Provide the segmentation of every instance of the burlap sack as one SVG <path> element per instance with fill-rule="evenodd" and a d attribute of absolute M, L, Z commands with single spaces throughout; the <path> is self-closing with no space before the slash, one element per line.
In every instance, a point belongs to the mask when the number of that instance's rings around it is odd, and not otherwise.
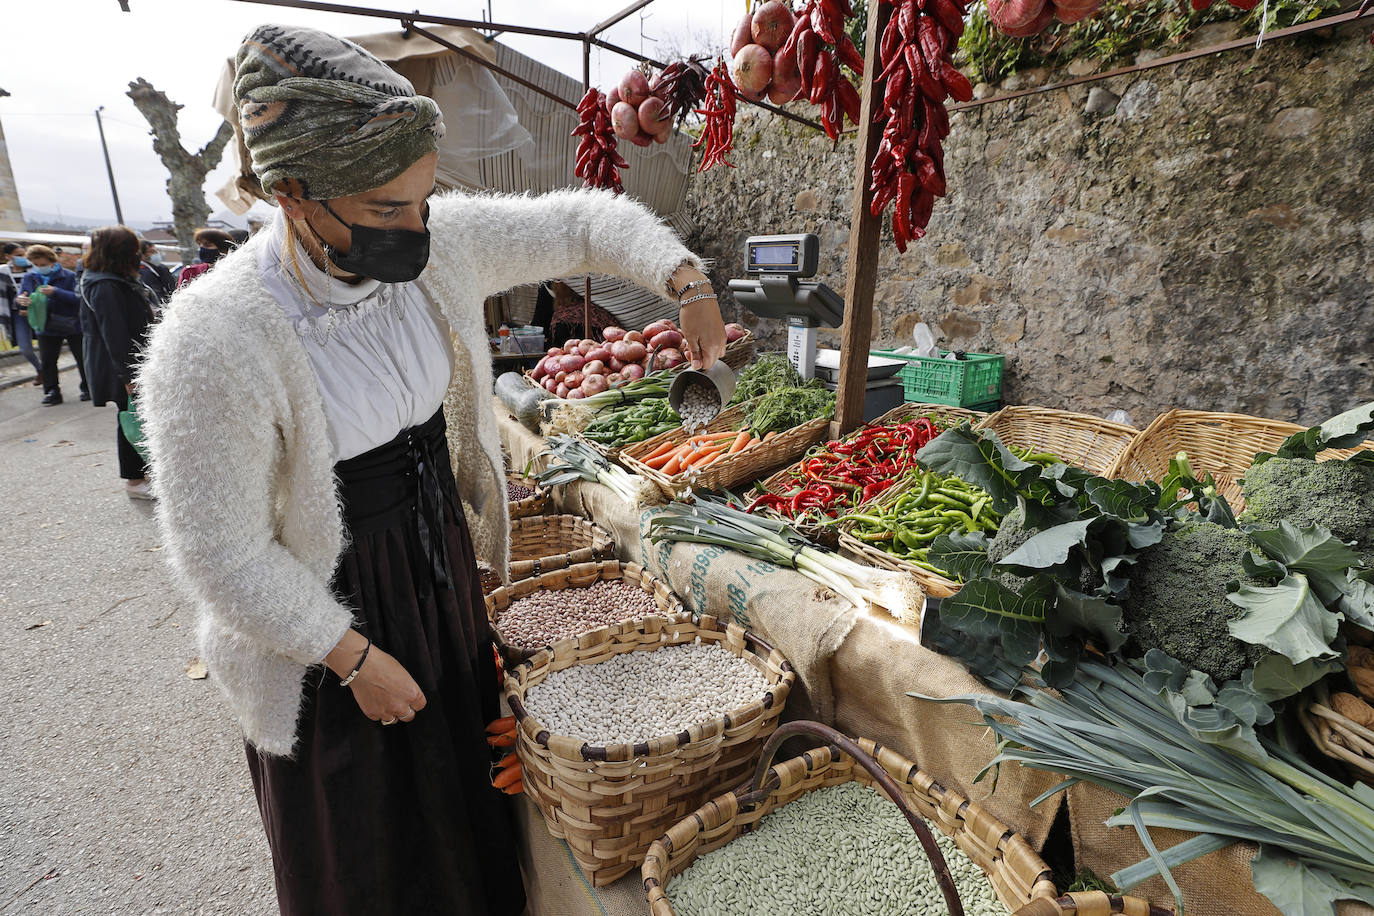
<path fill-rule="evenodd" d="M 525 916 L 644 916 L 648 908 L 638 869 L 608 886 L 595 889 L 579 869 L 566 842 L 549 834 L 538 808 L 526 797 L 522 796 L 517 807 L 518 849 L 528 902 Z"/>
<path fill-rule="evenodd" d="M 1258 852 L 1258 847 L 1249 843 L 1239 843 L 1175 868 L 1172 872 L 1184 895 L 1187 912 L 1199 916 L 1280 916 L 1280 911 L 1266 898 L 1254 890 L 1249 863 Z M 1133 828 L 1107 827 L 1105 821 L 1127 805 L 1127 799 L 1105 789 L 1081 783 L 1067 791 L 1075 858 L 1079 868 L 1090 868 L 1102 878 L 1146 858 L 1147 854 Z M 1153 903 L 1173 907 L 1173 898 L 1162 878 L 1155 877 L 1131 890 L 1131 894 L 1149 899 Z M 1150 829 L 1151 836 L 1160 852 L 1193 835 L 1166 829 Z M 1374 908 L 1358 902 L 1342 902 L 1338 908 L 1339 916 L 1374 916 Z"/>
<path fill-rule="evenodd" d="M 975 776 L 995 754 L 995 738 L 972 707 L 925 702 L 905 696 L 908 691 L 943 697 L 966 693 L 985 693 L 989 689 L 953 660 L 920 647 L 916 628 L 886 616 L 862 614 L 831 662 L 831 681 L 834 687 L 836 727 L 850 735 L 866 737 L 889 746 L 917 763 L 920 768 L 938 781 L 987 807 L 989 812 L 1024 835 L 1034 848 L 1041 849 L 1062 799 L 1058 796 L 1031 810 L 1028 803 L 1060 780 L 1054 775 L 1010 765 L 1002 767 L 994 785 L 992 776 L 974 784 Z"/>

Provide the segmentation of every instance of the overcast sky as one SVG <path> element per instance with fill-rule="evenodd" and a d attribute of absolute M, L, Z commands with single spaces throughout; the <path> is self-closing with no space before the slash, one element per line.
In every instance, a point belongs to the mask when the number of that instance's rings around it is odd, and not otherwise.
<path fill-rule="evenodd" d="M 12 95 L 0 99 L 0 115 L 22 206 L 26 212 L 60 213 L 69 220 L 114 221 L 114 210 L 93 112 L 100 105 L 117 186 L 126 222 L 142 223 L 170 219 L 170 201 L 165 192 L 166 172 L 153 150 L 147 124 L 125 94 L 129 82 L 141 75 L 185 107 L 179 114 L 183 145 L 194 153 L 213 136 L 220 120 L 210 103 L 224 60 L 233 55 L 242 37 L 262 22 L 275 22 L 315 27 L 347 36 L 387 30 L 388 21 L 352 15 L 319 13 L 230 0 L 128 0 L 132 12 L 121 12 L 117 0 L 50 0 L 40 6 L 28 5 L 7 19 L 13 27 L 0 42 L 0 86 Z M 691 50 L 720 45 L 744 8 L 738 0 L 658 0 L 643 11 L 644 53 L 656 57 L 663 45 Z M 494 20 L 577 32 L 625 7 L 630 0 L 491 0 Z M 581 80 L 581 46 L 577 42 L 507 35 L 499 40 Z M 479 19 L 487 0 L 336 0 L 350 5 L 425 11 L 454 17 Z M 592 79 L 602 86 L 618 79 L 630 62 L 614 53 L 593 50 Z M 634 49 L 641 48 L 641 21 L 636 14 L 606 33 L 607 41 Z M 212 210 L 224 209 L 213 193 L 230 177 L 227 160 L 206 180 Z"/>

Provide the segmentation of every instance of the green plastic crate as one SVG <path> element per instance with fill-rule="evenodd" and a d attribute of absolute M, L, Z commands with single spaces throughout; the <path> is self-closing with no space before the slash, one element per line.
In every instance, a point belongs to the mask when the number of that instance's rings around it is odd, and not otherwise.
<path fill-rule="evenodd" d="M 1001 355 L 969 353 L 964 361 L 941 358 L 916 357 L 889 351 L 875 350 L 871 354 L 887 358 L 903 360 L 908 364 L 897 373 L 903 384 L 905 400 L 909 402 L 932 403 L 963 407 L 971 407 L 1000 401 L 1005 357 Z M 940 350 L 942 357 L 951 351 Z"/>

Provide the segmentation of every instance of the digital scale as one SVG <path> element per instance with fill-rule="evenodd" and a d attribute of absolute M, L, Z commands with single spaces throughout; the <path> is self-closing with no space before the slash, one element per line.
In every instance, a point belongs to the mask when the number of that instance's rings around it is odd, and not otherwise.
<path fill-rule="evenodd" d="M 820 378 L 831 391 L 838 388 L 839 350 L 818 350 L 818 327 L 841 327 L 845 301 L 834 289 L 814 279 L 819 260 L 819 238 L 814 233 L 751 236 L 745 240 L 745 279 L 731 279 L 728 286 L 741 306 L 760 316 L 784 321 L 788 329 L 788 357 L 803 378 Z M 905 363 L 870 356 L 864 419 L 869 421 L 903 402 L 902 382 L 895 376 Z"/>

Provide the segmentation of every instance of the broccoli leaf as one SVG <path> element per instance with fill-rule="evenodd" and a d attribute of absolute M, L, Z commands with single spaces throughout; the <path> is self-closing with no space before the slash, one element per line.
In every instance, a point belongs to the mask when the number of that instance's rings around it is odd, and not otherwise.
<path fill-rule="evenodd" d="M 968 581 L 985 576 L 989 568 L 986 536 L 982 531 L 974 533 L 956 532 L 940 535 L 932 542 L 927 559 L 930 564 L 946 571 L 961 581 Z"/>
<path fill-rule="evenodd" d="M 1347 568 L 1361 566 L 1361 557 L 1355 551 L 1335 537 L 1329 529 L 1319 526 L 1299 528 L 1285 520 L 1280 520 L 1278 528 L 1248 531 L 1249 538 L 1269 557 L 1280 562 L 1290 569 L 1306 573 L 1310 577 L 1329 576 L 1344 580 Z"/>
<path fill-rule="evenodd" d="M 997 637 L 1008 662 L 1017 665 L 1028 665 L 1038 654 L 1040 647 L 1040 632 L 1046 618 L 1054 583 L 1032 581 L 1018 593 L 990 579 L 976 579 L 967 583 L 954 595 L 942 601 L 940 611 L 942 621 L 955 629 L 974 637 Z"/>
<path fill-rule="evenodd" d="M 1374 886 L 1349 884 L 1324 870 L 1315 868 L 1285 854 L 1280 850 L 1268 845 L 1262 845 L 1259 854 L 1251 861 L 1252 877 L 1255 889 L 1266 897 L 1286 916 L 1332 916 L 1336 911 L 1336 902 L 1342 900 L 1358 900 L 1374 904 Z"/>
<path fill-rule="evenodd" d="M 1086 633 L 1093 637 L 1105 651 L 1114 652 L 1124 644 L 1127 638 L 1122 619 L 1122 612 L 1120 607 L 1100 598 L 1067 588 L 1062 584 L 1057 584 L 1054 611 L 1046 620 L 1046 628 L 1051 635 L 1058 637 L 1066 637 L 1078 632 Z"/>
<path fill-rule="evenodd" d="M 1246 614 L 1228 623 L 1228 631 L 1238 639 L 1257 645 L 1262 645 L 1286 657 L 1296 664 L 1311 659 L 1329 657 L 1335 654 L 1329 645 L 1337 633 L 1340 616 L 1328 610 L 1314 594 L 1306 575 L 1290 574 L 1273 587 L 1257 587 L 1247 583 L 1227 596 L 1230 601 L 1245 610 Z"/>
<path fill-rule="evenodd" d="M 1066 563 L 1073 548 L 1086 543 L 1090 527 L 1098 520 L 1094 517 L 1081 519 L 1039 532 L 1002 560 L 1000 565 L 1021 567 L 1028 569 L 1046 569 Z"/>
<path fill-rule="evenodd" d="M 1288 574 L 1288 570 L 1282 563 L 1268 558 L 1258 557 L 1254 554 L 1247 552 L 1241 557 L 1241 565 L 1243 570 L 1247 575 L 1260 579 L 1282 579 Z"/>
<path fill-rule="evenodd" d="M 1267 725 L 1275 719 L 1272 707 L 1254 688 L 1254 669 L 1247 669 L 1241 676 L 1240 681 L 1228 681 L 1217 694 L 1215 702 L 1217 706 L 1227 709 L 1240 721 L 1248 725 Z"/>
<path fill-rule="evenodd" d="M 1290 436 L 1279 446 L 1278 457 L 1289 458 L 1315 458 L 1318 453 L 1328 448 L 1348 448 L 1358 446 L 1374 431 L 1374 402 L 1370 402 L 1331 418 L 1321 424 Z M 1270 456 L 1257 456 L 1257 463 Z"/>
<path fill-rule="evenodd" d="M 1368 629 L 1374 630 L 1374 569 L 1356 570 L 1347 570 L 1347 578 L 1337 603 L 1339 610 L 1344 613 L 1349 620 Z"/>
<path fill-rule="evenodd" d="M 1328 674 L 1343 669 L 1339 659 L 1311 659 L 1296 665 L 1282 655 L 1274 654 L 1264 658 L 1254 666 L 1252 683 L 1253 687 L 1262 698 L 1270 702 L 1295 695 Z"/>
<path fill-rule="evenodd" d="M 992 433 L 983 436 L 965 427 L 958 427 L 946 431 L 920 449 L 918 457 L 923 466 L 944 474 L 952 474 L 987 491 L 992 497 L 994 510 L 1004 515 L 1015 508 L 1018 493 L 1035 502 L 1050 504 L 1056 499 L 1048 484 L 1041 479 L 1042 467 L 1019 459 Z"/>

